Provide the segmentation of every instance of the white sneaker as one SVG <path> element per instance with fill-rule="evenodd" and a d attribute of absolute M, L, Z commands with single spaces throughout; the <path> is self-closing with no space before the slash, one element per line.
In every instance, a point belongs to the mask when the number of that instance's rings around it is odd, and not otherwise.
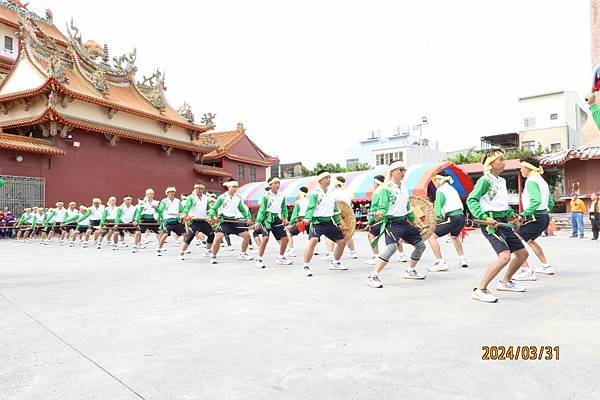
<path fill-rule="evenodd" d="M 467 258 L 463 256 L 459 258 L 459 265 L 464 268 L 467 268 L 469 265 Z"/>
<path fill-rule="evenodd" d="M 289 265 L 293 264 L 293 261 L 288 259 L 284 257 L 278 257 L 275 262 L 276 264 L 281 265 Z"/>
<path fill-rule="evenodd" d="M 525 292 L 526 288 L 522 286 L 520 286 L 516 284 L 511 280 L 507 281 L 509 282 L 503 282 L 499 281 L 496 287 L 497 290 L 502 291 L 521 292 Z"/>
<path fill-rule="evenodd" d="M 191 250 L 188 249 L 184 251 L 184 254 L 191 254 Z"/>
<path fill-rule="evenodd" d="M 542 264 L 542 266 L 534 268 L 534 272 L 549 275 L 554 275 L 554 271 L 552 267 L 553 266 L 543 266 Z"/>
<path fill-rule="evenodd" d="M 432 265 L 426 268 L 430 272 L 438 272 L 447 271 L 450 269 L 445 261 L 437 261 Z"/>
<path fill-rule="evenodd" d="M 406 254 L 402 253 L 399 256 L 399 261 L 405 263 L 409 261 L 409 257 Z"/>
<path fill-rule="evenodd" d="M 310 266 L 304 266 L 303 269 L 303 275 L 307 277 L 311 277 L 312 275 L 312 273 L 309 267 Z"/>
<path fill-rule="evenodd" d="M 475 288 L 472 293 L 472 299 L 477 300 L 484 302 L 490 303 L 494 303 L 498 302 L 498 298 L 490 293 L 487 289 L 481 290 L 482 289 Z"/>
<path fill-rule="evenodd" d="M 407 279 L 422 280 L 426 278 L 426 275 L 422 274 L 420 274 L 415 270 L 417 269 L 408 268 L 410 269 L 405 270 L 405 273 L 403 277 L 405 279 Z"/>
<path fill-rule="evenodd" d="M 339 263 L 332 262 L 329 266 L 329 270 L 348 270 L 348 267 L 343 265 Z"/>
<path fill-rule="evenodd" d="M 211 252 L 207 250 L 208 251 L 205 251 L 202 255 L 202 257 L 212 257 L 212 253 Z"/>
<path fill-rule="evenodd" d="M 210 263 L 211 264 L 218 264 L 217 258 L 213 256 L 212 258 L 211 256 Z"/>
<path fill-rule="evenodd" d="M 296 257 L 295 249 L 291 248 L 289 249 L 288 249 L 285 255 L 287 256 L 285 257 Z"/>
<path fill-rule="evenodd" d="M 377 263 L 378 259 L 378 257 L 373 257 L 365 262 L 367 263 L 365 264 L 371 265 L 375 265 Z"/>
<path fill-rule="evenodd" d="M 263 269 L 266 267 L 265 263 L 261 260 L 257 260 L 254 265 L 255 265 L 256 268 Z"/>
<path fill-rule="evenodd" d="M 253 260 L 253 257 L 249 255 L 246 253 L 241 253 L 238 258 L 240 260 L 248 261 Z"/>
<path fill-rule="evenodd" d="M 233 246 L 226 246 L 226 249 L 224 250 L 229 251 L 234 251 L 234 250 Z"/>
<path fill-rule="evenodd" d="M 358 259 L 359 257 L 358 253 L 355 251 L 351 251 L 349 254 L 349 258 L 354 259 Z"/>
<path fill-rule="evenodd" d="M 134 246 L 135 247 L 133 247 L 131 252 L 133 253 L 137 253 L 138 252 L 138 248 Z"/>
<path fill-rule="evenodd" d="M 320 258 L 321 261 L 333 261 L 333 256 L 332 254 L 328 254 L 325 256 Z"/>
<path fill-rule="evenodd" d="M 369 276 L 367 281 L 367 285 L 373 288 L 382 288 L 383 286 L 383 285 L 378 276 Z"/>
<path fill-rule="evenodd" d="M 156 251 L 156 255 L 158 256 L 162 256 L 161 251 L 161 249 L 157 249 Z"/>
<path fill-rule="evenodd" d="M 72 241 L 70 244 L 69 242 L 69 247 L 74 247 L 74 243 Z"/>
<path fill-rule="evenodd" d="M 528 268 L 521 268 L 517 273 L 513 275 L 512 280 L 519 281 L 536 281 L 537 277 L 535 273 L 532 269 Z"/>
<path fill-rule="evenodd" d="M 85 248 L 89 247 L 88 246 L 88 243 L 86 242 L 84 243 L 83 243 L 82 247 Z"/>
<path fill-rule="evenodd" d="M 119 249 L 116 245 L 113 245 L 112 248 L 113 251 L 115 251 Z"/>
<path fill-rule="evenodd" d="M 101 249 L 101 244 L 97 244 L 96 249 Z"/>
<path fill-rule="evenodd" d="M 180 253 L 178 257 L 178 259 L 183 261 L 184 259 L 185 261 L 185 255 L 182 253 Z"/>

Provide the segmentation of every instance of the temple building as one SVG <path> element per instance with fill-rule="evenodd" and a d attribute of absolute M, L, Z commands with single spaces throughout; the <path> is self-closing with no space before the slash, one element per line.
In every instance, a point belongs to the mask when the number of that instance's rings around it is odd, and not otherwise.
<path fill-rule="evenodd" d="M 246 135 L 244 126 L 239 122 L 235 131 L 213 132 L 209 135 L 215 140 L 215 149 L 204 155 L 199 163 L 195 165 L 196 173 L 210 177 L 204 180 L 208 190 L 215 192 L 222 192 L 222 182 L 232 178 L 237 180 L 242 185 L 247 183 L 265 181 L 267 177 L 267 170 L 273 165 L 278 163 L 280 159 L 268 155 L 262 150 Z"/>
<path fill-rule="evenodd" d="M 175 186 L 179 192 L 190 192 L 195 181 L 200 179 L 206 182 L 211 190 L 221 192 L 223 180 L 233 177 L 247 183 L 252 179 L 265 179 L 265 168 L 278 161 L 262 151 L 248 138 L 242 125 L 232 132 L 209 132 L 214 129 L 213 114 L 205 114 L 200 123 L 196 122 L 190 106 L 186 103 L 177 110 L 166 100 L 164 75 L 159 69 L 137 81 L 136 50 L 118 57 L 109 58 L 108 46 L 84 39 L 81 32 L 72 20 L 64 36 L 53 24 L 51 10 L 43 18 L 30 11 L 18 1 L 0 1 L 0 33 L 4 34 L 5 46 L 0 58 L 0 175 L 8 178 L 3 201 L 13 200 L 15 210 L 21 204 L 36 202 L 49 205 L 59 200 L 89 203 L 93 196 L 105 200 L 112 195 L 121 197 L 127 194 L 140 198 L 147 187 L 153 187 L 160 199 L 166 186 Z M 30 195 L 32 182 L 37 186 Z"/>

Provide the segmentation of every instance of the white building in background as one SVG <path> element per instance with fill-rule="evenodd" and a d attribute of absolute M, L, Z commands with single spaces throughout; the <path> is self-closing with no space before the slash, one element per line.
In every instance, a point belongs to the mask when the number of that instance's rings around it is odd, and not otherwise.
<path fill-rule="evenodd" d="M 519 98 L 519 114 L 520 118 L 519 133 L 519 143 L 521 148 L 535 151 L 540 145 L 543 150 L 548 149 L 552 151 L 577 147 L 583 145 L 582 134 L 582 128 L 588 117 L 586 105 L 576 92 L 564 91 L 558 91 Z"/>
<path fill-rule="evenodd" d="M 398 132 L 388 137 L 382 138 L 380 134 L 372 132 L 368 138 L 359 142 L 354 146 L 345 150 L 345 155 L 346 167 L 350 168 L 357 165 L 366 163 L 374 167 L 382 165 L 387 165 L 394 161 L 402 161 L 409 165 L 428 162 L 437 162 L 447 159 L 447 153 L 438 150 L 438 142 L 432 143 L 426 139 L 422 139 L 422 145 L 419 145 L 419 140 L 410 134 L 406 128 L 404 133 L 399 128 Z"/>

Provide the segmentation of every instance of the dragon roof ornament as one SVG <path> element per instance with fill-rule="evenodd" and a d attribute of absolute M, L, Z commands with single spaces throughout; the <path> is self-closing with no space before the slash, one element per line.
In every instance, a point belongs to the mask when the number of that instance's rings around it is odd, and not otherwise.
<path fill-rule="evenodd" d="M 142 95 L 156 107 L 160 110 L 164 109 L 168 104 L 165 97 L 164 92 L 166 90 L 165 81 L 165 74 L 163 73 L 157 68 L 153 74 L 147 77 L 143 74 L 143 80 L 137 82 L 137 87 Z"/>
<path fill-rule="evenodd" d="M 177 112 L 188 121 L 188 122 L 193 123 L 195 118 L 191 108 L 191 105 L 185 101 L 184 101 L 183 105 L 177 109 Z"/>
<path fill-rule="evenodd" d="M 64 70 L 73 68 L 72 60 L 69 54 L 61 50 L 57 47 L 54 39 L 44 34 L 34 20 L 25 14 L 19 12 L 18 16 L 19 30 L 17 34 L 23 46 L 32 54 L 37 58 L 44 61 L 45 65 L 39 64 L 40 69 L 45 70 L 48 75 L 54 77 L 62 83 L 67 83 L 68 80 Z"/>
<path fill-rule="evenodd" d="M 27 7 L 29 3 L 24 4 L 18 0 L 0 0 L 0 5 L 17 12 L 17 14 L 21 14 L 25 15 L 30 18 L 43 22 L 49 25 L 53 25 L 53 12 L 49 9 L 46 10 L 46 16 L 42 17 L 36 13 L 28 9 Z"/>

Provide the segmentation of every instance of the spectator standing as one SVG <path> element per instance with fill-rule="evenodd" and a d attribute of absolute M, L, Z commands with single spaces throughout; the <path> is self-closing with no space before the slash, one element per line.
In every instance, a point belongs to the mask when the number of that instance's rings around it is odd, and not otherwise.
<path fill-rule="evenodd" d="M 591 223 L 592 228 L 593 236 L 592 240 L 598 240 L 600 229 L 600 205 L 598 193 L 592 193 L 591 198 L 592 201 L 590 207 L 590 213 L 589 215 Z"/>
<path fill-rule="evenodd" d="M 579 236 L 579 238 L 584 239 L 584 229 L 583 214 L 586 210 L 586 207 L 584 203 L 579 197 L 577 193 L 572 193 L 572 199 L 570 202 L 571 215 L 572 233 L 571 238 L 575 238 Z"/>

